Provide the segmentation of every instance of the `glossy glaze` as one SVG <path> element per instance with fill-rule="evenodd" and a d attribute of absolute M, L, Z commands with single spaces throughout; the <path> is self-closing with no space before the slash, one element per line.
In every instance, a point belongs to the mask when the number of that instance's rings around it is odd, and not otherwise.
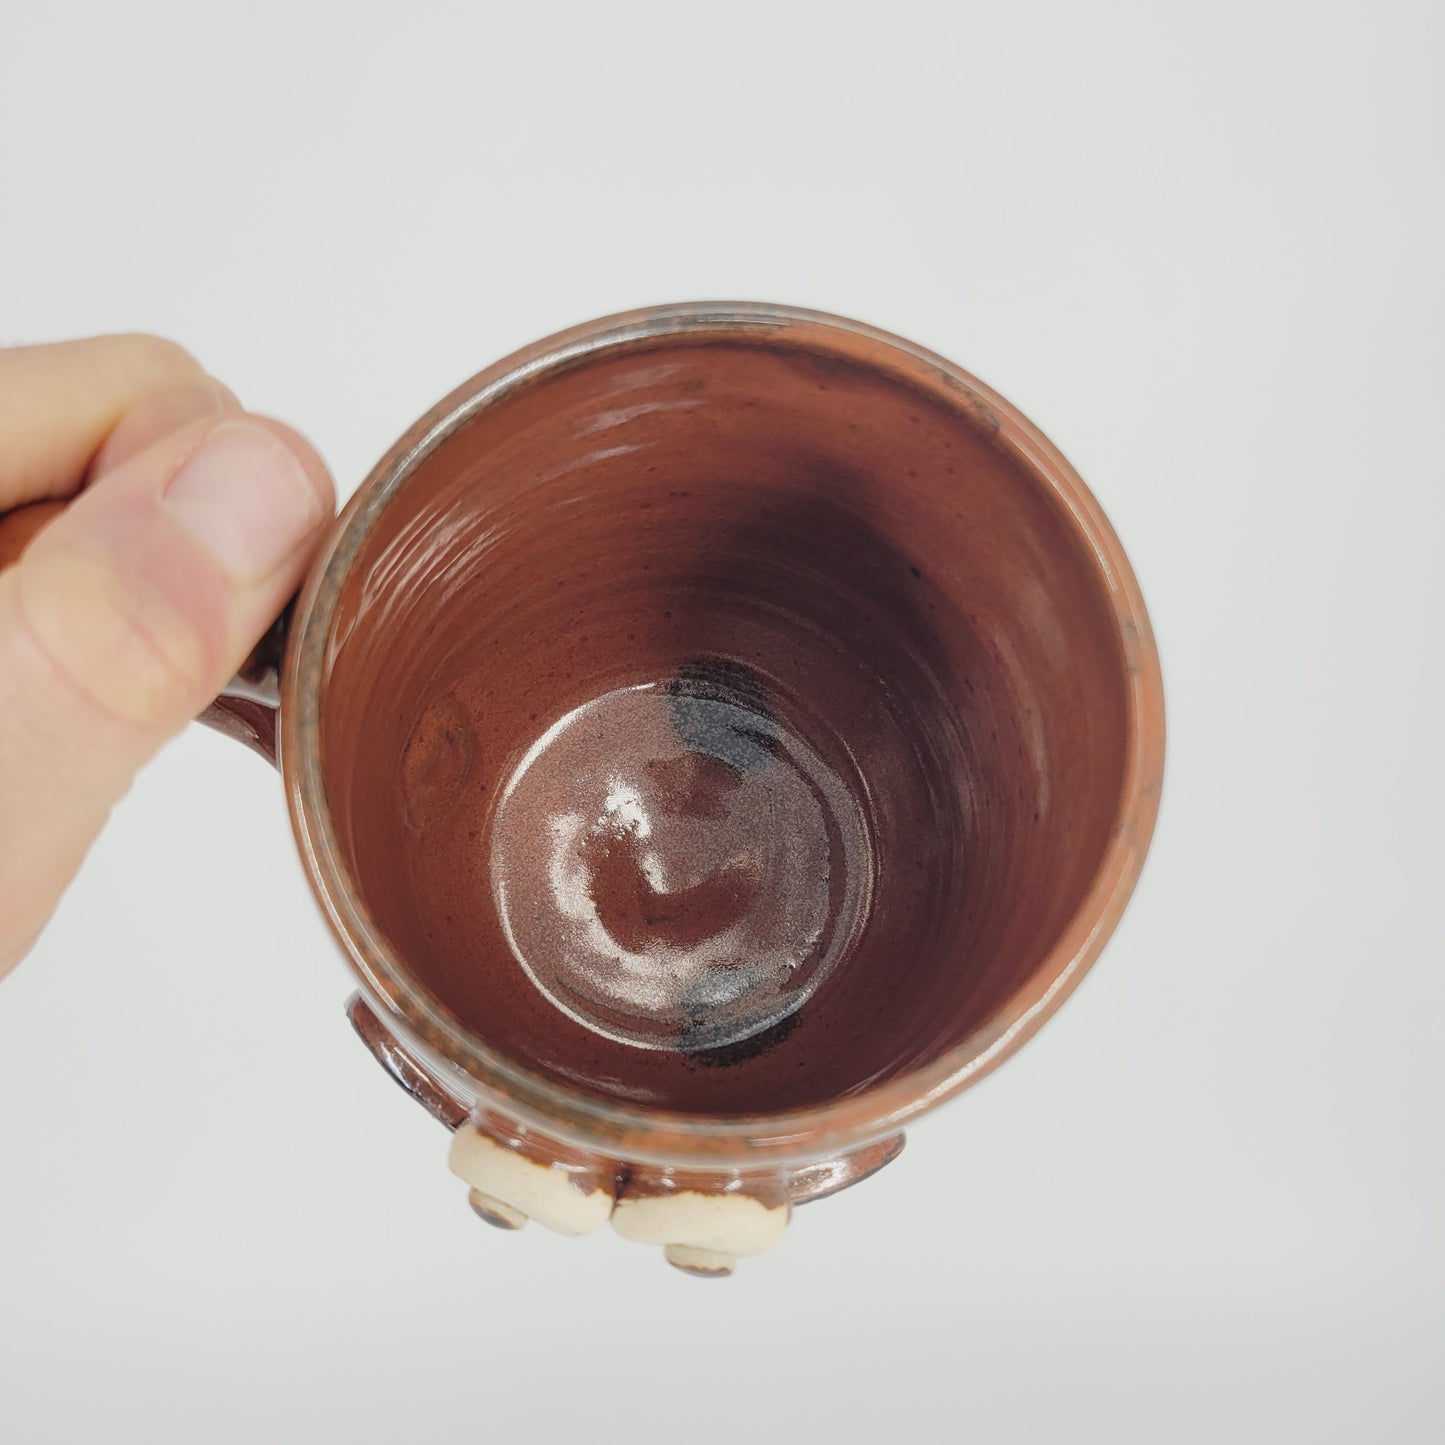
<path fill-rule="evenodd" d="M 688 1273 L 703 1277 L 725 1277 L 733 1272 L 739 1258 L 766 1253 L 780 1241 L 792 1215 L 786 1176 L 725 1174 L 637 1169 L 627 1175 L 615 1203 L 610 1222 L 616 1234 L 632 1242 L 662 1248 L 667 1262 Z"/>
<path fill-rule="evenodd" d="M 252 649 L 225 691 L 204 710 L 197 720 L 245 745 L 274 764 L 278 763 L 278 710 L 280 699 L 280 672 L 291 619 L 291 607 L 289 603 Z"/>
<path fill-rule="evenodd" d="M 549 1139 L 542 1139 L 498 1115 L 480 1112 L 454 1132 L 449 1161 L 453 1172 L 470 1186 L 470 1205 L 485 1221 L 515 1230 L 533 1219 L 554 1232 L 570 1236 L 587 1235 L 605 1226 L 611 1218 L 623 1171 L 616 1162 L 588 1155 Z"/>
<path fill-rule="evenodd" d="M 597 1035 L 639 1047 L 702 1053 L 740 1043 L 782 1023 L 810 998 L 851 944 L 865 916 L 873 880 L 863 804 L 803 741 L 777 724 L 757 679 L 743 692 L 713 678 L 694 676 L 619 689 L 583 704 L 556 722 L 527 752 L 502 789 L 490 827 L 491 897 L 511 953 L 533 984 L 557 1007 Z"/>
<path fill-rule="evenodd" d="M 280 673 L 284 616 L 205 718 L 282 765 L 298 843 L 316 892 L 365 989 L 349 1010 L 359 1034 L 398 1082 L 455 1133 L 453 1162 L 479 1215 L 509 1229 L 532 1217 L 568 1233 L 612 1224 L 695 1274 L 726 1275 L 738 1256 L 774 1243 L 792 1207 L 857 1181 L 897 1156 L 903 1123 L 972 1083 L 1024 1043 L 1079 981 L 1126 905 L 1152 834 L 1163 761 L 1162 688 L 1147 617 L 1126 558 L 1096 503 L 1060 454 L 1002 398 L 945 360 L 859 323 L 783 307 L 723 304 L 662 307 L 595 322 L 527 348 L 461 386 L 403 436 L 355 495 L 301 594 Z M 14 558 L 48 514 L 33 508 L 0 520 L 0 565 Z"/>
<path fill-rule="evenodd" d="M 347 1005 L 347 1016 L 359 1038 L 397 1084 L 448 1129 L 454 1131 L 467 1121 L 467 1109 L 442 1084 L 419 1064 L 386 1028 L 358 994 L 352 996 Z"/>
<path fill-rule="evenodd" d="M 770 1114 L 850 1097 L 932 1063 L 977 1034 L 1038 971 L 1095 880 L 1117 828 L 1129 753 L 1129 681 L 1117 616 L 1094 556 L 1058 499 L 1000 439 L 993 409 L 960 405 L 876 367 L 765 338 L 663 337 L 536 379 L 458 428 L 410 476 L 368 533 L 336 597 L 321 722 L 321 760 L 341 854 L 371 918 L 419 982 L 464 1030 L 564 1087 L 607 1101 L 706 1115 Z"/>

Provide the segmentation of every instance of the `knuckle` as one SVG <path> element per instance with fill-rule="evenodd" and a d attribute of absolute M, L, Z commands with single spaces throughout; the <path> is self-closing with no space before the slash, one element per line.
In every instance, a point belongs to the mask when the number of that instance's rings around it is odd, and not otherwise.
<path fill-rule="evenodd" d="M 127 364 L 141 370 L 155 382 L 189 381 L 205 375 L 204 368 L 186 348 L 169 338 L 147 333 L 126 333 L 113 338 L 114 343 L 125 351 Z"/>

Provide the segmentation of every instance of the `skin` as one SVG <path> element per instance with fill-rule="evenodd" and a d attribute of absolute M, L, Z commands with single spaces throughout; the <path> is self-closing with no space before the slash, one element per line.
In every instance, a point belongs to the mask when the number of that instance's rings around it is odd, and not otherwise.
<path fill-rule="evenodd" d="M 14 967 L 43 928 L 100 829 L 140 767 L 217 694 L 301 581 L 335 505 L 333 484 L 320 457 L 298 434 L 277 422 L 252 415 L 179 346 L 148 335 L 110 337 L 0 351 L 0 975 Z"/>

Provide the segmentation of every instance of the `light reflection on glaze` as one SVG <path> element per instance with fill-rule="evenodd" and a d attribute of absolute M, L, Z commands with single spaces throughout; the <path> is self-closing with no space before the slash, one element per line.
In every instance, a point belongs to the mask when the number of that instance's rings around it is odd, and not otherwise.
<path fill-rule="evenodd" d="M 510 949 L 535 985 L 574 1020 L 609 1039 L 650 1048 L 704 1049 L 737 1043 L 779 1023 L 811 996 L 861 925 L 871 887 L 870 849 L 859 805 L 811 749 L 756 710 L 711 688 L 703 695 L 678 682 L 617 690 L 563 716 L 527 751 L 504 790 L 496 817 L 490 861 L 491 886 Z"/>

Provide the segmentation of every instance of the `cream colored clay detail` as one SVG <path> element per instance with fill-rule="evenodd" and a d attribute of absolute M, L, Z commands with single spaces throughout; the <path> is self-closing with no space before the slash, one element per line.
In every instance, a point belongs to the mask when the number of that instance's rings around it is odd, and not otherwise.
<path fill-rule="evenodd" d="M 678 1244 L 669 1244 L 663 1249 L 666 1261 L 686 1273 L 705 1278 L 730 1276 L 734 1271 L 737 1258 L 730 1254 Z"/>
<path fill-rule="evenodd" d="M 473 1187 L 469 1192 L 468 1201 L 471 1208 L 482 1219 L 497 1228 L 516 1231 L 527 1223 L 527 1216 L 500 1200 Z"/>
<path fill-rule="evenodd" d="M 541 1164 L 515 1149 L 503 1147 L 471 1125 L 462 1125 L 453 1136 L 449 1162 L 451 1170 L 512 1227 L 518 1227 L 529 1219 L 560 1234 L 580 1237 L 604 1226 L 613 1212 L 614 1195 L 602 1186 L 583 1191 L 574 1182 L 578 1172 L 566 1166 Z"/>
<path fill-rule="evenodd" d="M 740 1191 L 711 1194 L 688 1190 L 619 1199 L 611 1219 L 617 1234 L 634 1242 L 664 1247 L 669 1262 L 693 1274 L 722 1275 L 731 1273 L 737 1257 L 765 1253 L 781 1239 L 791 1213 L 787 1202 L 771 1207 Z"/>

